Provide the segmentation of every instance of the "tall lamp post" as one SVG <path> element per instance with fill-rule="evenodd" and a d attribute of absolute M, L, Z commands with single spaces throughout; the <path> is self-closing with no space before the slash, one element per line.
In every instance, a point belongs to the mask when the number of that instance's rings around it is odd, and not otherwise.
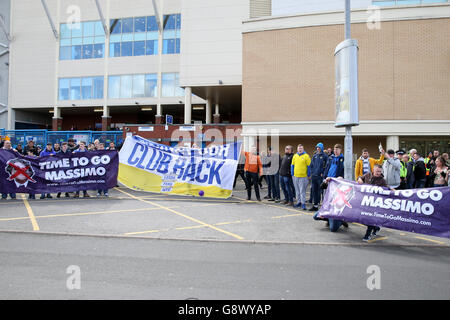
<path fill-rule="evenodd" d="M 345 40 L 338 44 L 335 50 L 335 100 L 336 114 L 335 127 L 345 127 L 344 154 L 344 178 L 347 180 L 353 180 L 353 151 L 352 126 L 359 126 L 358 103 L 358 45 L 356 40 L 351 38 L 351 31 L 350 4 L 350 0 L 345 0 Z"/>

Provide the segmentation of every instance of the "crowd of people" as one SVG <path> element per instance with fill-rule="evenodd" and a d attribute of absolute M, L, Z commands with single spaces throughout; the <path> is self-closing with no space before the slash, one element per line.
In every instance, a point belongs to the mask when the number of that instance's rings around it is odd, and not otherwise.
<path fill-rule="evenodd" d="M 77 144 L 75 139 L 69 138 L 67 142 L 57 143 L 52 144 L 51 142 L 47 143 L 43 150 L 38 144 L 36 147 L 34 140 L 29 140 L 25 147 L 24 147 L 19 143 L 14 149 L 10 140 L 4 140 L 0 142 L 0 149 L 13 150 L 27 157 L 36 158 L 36 157 L 51 156 L 58 154 L 68 154 L 82 152 L 87 152 L 99 150 L 117 150 L 114 142 L 110 142 L 107 148 L 106 146 L 97 139 L 93 142 L 88 144 L 82 140 Z M 103 190 L 97 190 L 97 196 L 101 196 L 102 192 L 104 196 L 108 197 L 108 189 Z M 46 193 L 40 194 L 40 199 L 53 198 L 52 194 Z M 35 199 L 35 194 L 29 192 L 28 199 Z M 85 189 L 83 192 L 83 197 L 91 197 Z M 80 197 L 80 191 L 75 192 L 73 197 L 76 198 Z M 2 192 L 2 199 L 7 199 L 8 194 Z M 16 199 L 16 194 L 14 193 L 9 194 L 11 199 Z M 70 197 L 70 193 L 65 191 L 65 197 Z M 61 197 L 61 191 L 56 195 L 57 199 Z"/>
<path fill-rule="evenodd" d="M 303 144 L 299 144 L 295 153 L 292 145 L 285 146 L 283 158 L 269 147 L 267 151 L 259 154 L 256 147 L 252 147 L 250 152 L 243 152 L 240 159 L 234 182 L 234 188 L 239 175 L 244 182 L 247 193 L 247 200 L 251 200 L 252 189 L 254 189 L 257 201 L 261 201 L 260 189 L 262 189 L 261 179 L 265 179 L 267 184 L 268 192 L 264 199 L 296 208 L 312 211 L 317 211 L 330 178 L 344 178 L 344 160 L 342 144 L 337 144 L 325 151 L 323 143 L 318 143 L 312 156 L 305 152 Z M 449 186 L 450 161 L 447 153 L 440 154 L 439 150 L 434 150 L 424 157 L 416 149 L 412 149 L 408 152 L 401 150 L 386 150 L 380 149 L 379 159 L 371 158 L 368 149 L 364 148 L 360 157 L 356 162 L 354 175 L 356 182 L 387 187 L 393 190 Z M 345 221 L 323 218 L 316 212 L 313 220 L 325 220 L 331 232 L 336 232 L 341 226 L 349 227 Z M 368 226 L 364 241 L 368 241 L 377 235 L 380 229 L 376 226 Z M 308 187 L 310 191 L 310 198 L 306 200 Z M 284 201 L 280 196 L 280 186 L 284 196 Z M 307 209 L 307 203 L 312 205 Z"/>

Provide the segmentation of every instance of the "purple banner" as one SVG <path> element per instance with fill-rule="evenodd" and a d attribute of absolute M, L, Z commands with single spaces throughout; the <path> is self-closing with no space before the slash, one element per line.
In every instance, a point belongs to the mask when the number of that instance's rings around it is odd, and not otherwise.
<path fill-rule="evenodd" d="M 109 189 L 115 187 L 117 183 L 118 165 L 118 151 L 103 151 L 81 152 L 65 154 L 58 154 L 50 156 L 36 157 L 24 156 L 15 151 L 0 149 L 0 193 L 30 193 L 37 194 L 44 193 L 71 192 L 85 190 L 100 190 Z"/>
<path fill-rule="evenodd" d="M 450 238 L 450 187 L 400 190 L 391 190 L 387 188 L 364 184 L 360 184 L 350 181 L 332 178 L 327 189 L 322 206 L 318 216 L 352 222 L 356 222 L 367 225 L 371 225 L 436 236 Z"/>

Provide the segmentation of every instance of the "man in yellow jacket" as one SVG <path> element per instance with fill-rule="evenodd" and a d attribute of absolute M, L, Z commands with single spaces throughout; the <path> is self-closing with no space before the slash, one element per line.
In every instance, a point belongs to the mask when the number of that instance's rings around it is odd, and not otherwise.
<path fill-rule="evenodd" d="M 371 158 L 369 154 L 368 149 L 364 148 L 362 151 L 362 154 L 360 158 L 356 161 L 355 168 L 355 180 L 357 181 L 359 176 L 360 177 L 369 172 L 372 172 L 374 164 L 382 165 L 383 164 L 385 151 L 383 150 L 380 151 L 380 158 L 378 159 Z"/>
<path fill-rule="evenodd" d="M 298 146 L 297 153 L 293 156 L 291 166 L 291 174 L 292 176 L 296 194 L 297 204 L 294 205 L 294 207 L 302 207 L 302 209 L 306 210 L 306 191 L 308 183 L 308 179 L 310 178 L 310 169 L 311 159 L 309 155 L 304 151 L 303 145 L 299 144 Z"/>

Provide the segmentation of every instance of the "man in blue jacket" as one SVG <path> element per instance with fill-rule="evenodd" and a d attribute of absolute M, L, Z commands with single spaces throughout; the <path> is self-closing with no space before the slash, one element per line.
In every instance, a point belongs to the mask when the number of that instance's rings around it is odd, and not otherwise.
<path fill-rule="evenodd" d="M 323 177 L 328 157 L 324 152 L 322 143 L 318 143 L 316 146 L 316 151 L 313 156 L 310 167 L 311 169 L 311 190 L 313 203 L 313 207 L 308 210 L 311 211 L 318 211 L 318 206 L 321 199 L 321 191 L 320 186 L 322 182 L 324 177 Z"/>
<path fill-rule="evenodd" d="M 336 144 L 334 147 L 334 153 L 328 158 L 326 167 L 324 173 L 324 179 L 327 183 L 331 177 L 335 178 L 339 177 L 344 178 L 344 158 L 342 154 L 342 145 Z M 335 232 L 339 229 L 341 225 L 348 227 L 348 224 L 344 221 L 333 219 L 325 219 L 318 216 L 318 213 L 316 213 L 313 218 L 316 220 L 323 220 L 328 221 L 328 226 L 329 224 L 330 231 Z"/>

